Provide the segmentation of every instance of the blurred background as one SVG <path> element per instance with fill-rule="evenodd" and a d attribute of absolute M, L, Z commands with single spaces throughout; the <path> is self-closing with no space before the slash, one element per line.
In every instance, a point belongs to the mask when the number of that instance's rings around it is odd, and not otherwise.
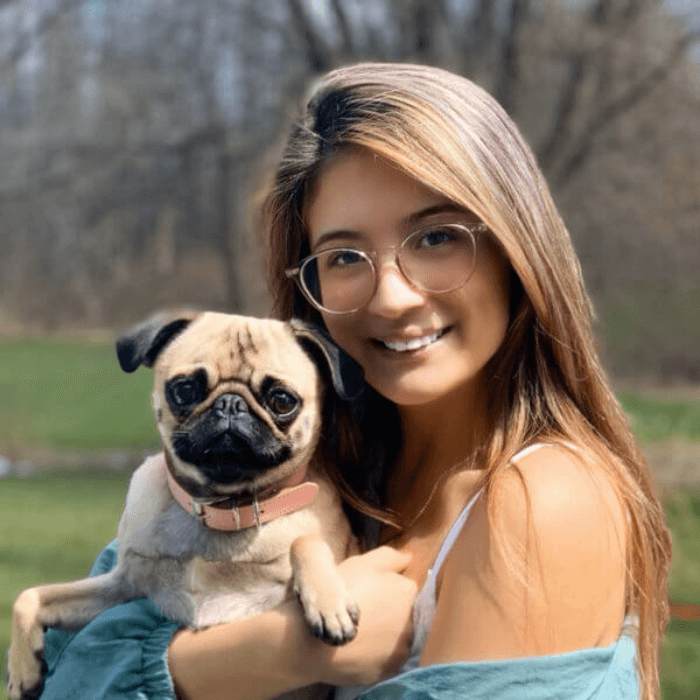
<path fill-rule="evenodd" d="M 311 80 L 335 66 L 363 60 L 413 61 L 442 66 L 471 78 L 491 92 L 511 114 L 532 145 L 572 235 L 596 309 L 602 354 L 657 477 L 674 533 L 673 596 L 700 604 L 700 90 L 700 0 L 112 0 L 0 0 L 0 476 L 0 630 L 0 648 L 8 641 L 10 603 L 20 587 L 82 575 L 99 548 L 113 536 L 130 470 L 158 442 L 149 408 L 149 373 L 120 374 L 111 345 L 115 333 L 159 308 L 186 305 L 264 315 L 269 309 L 253 215 L 255 194 Z M 665 698 L 700 698 L 700 623 L 675 621 L 667 636 L 663 673 Z"/>
<path fill-rule="evenodd" d="M 249 225 L 249 197 L 310 79 L 342 63 L 369 59 L 424 62 L 446 67 L 474 79 L 499 99 L 531 142 L 573 236 L 598 312 L 608 365 L 615 375 L 700 382 L 700 235 L 700 3 L 696 0 L 213 0 L 0 0 L 0 319 L 6 326 L 43 330 L 110 327 L 135 320 L 156 306 L 182 302 L 262 313 L 268 308 L 254 231 Z"/>

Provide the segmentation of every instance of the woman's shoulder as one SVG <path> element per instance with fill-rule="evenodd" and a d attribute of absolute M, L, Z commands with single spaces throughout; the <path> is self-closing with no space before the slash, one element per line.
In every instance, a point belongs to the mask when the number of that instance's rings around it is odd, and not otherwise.
<path fill-rule="evenodd" d="M 587 451 L 570 445 L 546 444 L 517 458 L 494 480 L 489 497 L 490 503 L 482 503 L 481 512 L 476 512 L 472 535 L 486 537 L 502 550 L 521 553 L 520 562 L 525 568 L 530 581 L 541 588 L 544 595 L 557 600 L 557 595 L 575 601 L 578 597 L 581 605 L 587 607 L 592 591 L 598 589 L 601 595 L 607 594 L 623 580 L 626 561 L 626 516 L 608 467 Z"/>
<path fill-rule="evenodd" d="M 525 526 L 526 522 L 534 534 L 555 540 L 574 533 L 586 540 L 602 534 L 597 528 L 621 538 L 625 530 L 624 509 L 617 495 L 610 469 L 589 451 L 571 444 L 543 443 L 532 449 L 521 450 L 511 461 L 509 468 L 504 470 L 492 481 L 489 495 L 496 523 L 501 515 L 505 525 Z"/>
<path fill-rule="evenodd" d="M 436 642 L 432 661 L 492 659 L 556 653 L 608 644 L 618 638 L 624 616 L 626 571 L 626 519 L 605 465 L 599 464 L 582 451 L 565 446 L 549 445 L 519 456 L 511 466 L 500 473 L 479 496 L 444 565 L 438 601 L 437 624 L 441 618 L 453 632 L 455 642 L 440 649 Z"/>

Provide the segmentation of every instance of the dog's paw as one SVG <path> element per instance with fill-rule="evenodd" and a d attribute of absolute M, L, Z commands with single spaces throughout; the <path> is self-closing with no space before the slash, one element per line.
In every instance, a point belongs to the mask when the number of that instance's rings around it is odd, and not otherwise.
<path fill-rule="evenodd" d="M 355 602 L 348 599 L 343 586 L 332 587 L 328 586 L 323 590 L 306 587 L 302 588 L 295 587 L 294 591 L 302 606 L 305 618 L 311 632 L 325 643 L 332 645 L 342 645 L 350 641 L 356 636 L 360 615 L 359 608 Z"/>
<path fill-rule="evenodd" d="M 6 690 L 10 700 L 34 700 L 40 697 L 43 686 L 43 680 L 46 668 L 43 654 L 44 650 L 44 629 L 35 621 L 38 601 L 31 589 L 19 595 L 13 610 L 13 630 L 12 639 L 7 658 Z"/>
<path fill-rule="evenodd" d="M 46 666 L 43 655 L 43 649 L 32 652 L 28 650 L 20 650 L 14 641 L 8 652 L 7 663 L 6 690 L 9 700 L 37 700 L 40 696 L 43 689 L 43 682 Z"/>

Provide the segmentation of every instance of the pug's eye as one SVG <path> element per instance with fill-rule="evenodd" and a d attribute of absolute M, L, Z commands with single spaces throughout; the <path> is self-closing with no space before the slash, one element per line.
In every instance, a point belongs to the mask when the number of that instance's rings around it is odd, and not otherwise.
<path fill-rule="evenodd" d="M 190 380 L 186 380 L 180 382 L 173 386 L 171 394 L 176 404 L 183 406 L 191 404 L 195 402 L 197 394 L 197 389 L 194 382 Z"/>
<path fill-rule="evenodd" d="M 168 382 L 166 386 L 166 397 L 174 413 L 181 416 L 187 415 L 193 407 L 202 401 L 206 395 L 207 381 L 205 373 L 200 371 L 190 376 L 178 376 Z"/>
<path fill-rule="evenodd" d="M 266 398 L 266 404 L 269 409 L 279 417 L 285 418 L 290 417 L 295 412 L 299 405 L 299 399 L 291 393 L 283 389 L 278 388 L 271 391 Z"/>

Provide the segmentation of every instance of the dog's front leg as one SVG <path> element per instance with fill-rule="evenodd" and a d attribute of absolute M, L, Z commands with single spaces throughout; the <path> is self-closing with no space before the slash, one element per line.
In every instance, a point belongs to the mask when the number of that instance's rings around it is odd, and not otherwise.
<path fill-rule="evenodd" d="M 359 618 L 359 609 L 356 603 L 350 599 L 344 582 L 338 571 L 333 553 L 328 543 L 318 535 L 304 535 L 294 541 L 291 548 L 291 560 L 293 571 L 293 589 L 303 608 L 306 620 L 313 634 L 328 644 L 339 645 L 344 644 L 353 639 L 356 635 Z"/>
<path fill-rule="evenodd" d="M 70 631 L 77 631 L 99 614 L 111 606 L 132 598 L 123 583 L 123 579 L 118 569 L 104 575 L 69 583 L 50 584 L 27 589 L 18 595 L 13 608 L 12 640 L 8 655 L 7 693 L 12 700 L 37 698 L 42 690 L 44 666 L 43 657 L 45 629 L 50 627 Z"/>

